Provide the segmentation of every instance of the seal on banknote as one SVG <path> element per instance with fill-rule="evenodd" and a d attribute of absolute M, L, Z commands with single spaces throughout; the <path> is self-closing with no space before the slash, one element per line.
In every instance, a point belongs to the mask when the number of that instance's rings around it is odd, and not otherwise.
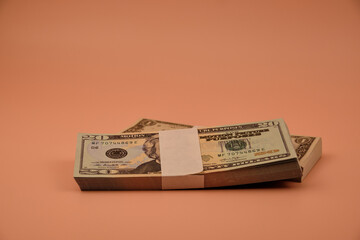
<path fill-rule="evenodd" d="M 128 153 L 125 149 L 119 148 L 113 148 L 108 150 L 107 150 L 105 154 L 106 154 L 107 157 L 114 159 L 118 159 L 126 157 Z"/>

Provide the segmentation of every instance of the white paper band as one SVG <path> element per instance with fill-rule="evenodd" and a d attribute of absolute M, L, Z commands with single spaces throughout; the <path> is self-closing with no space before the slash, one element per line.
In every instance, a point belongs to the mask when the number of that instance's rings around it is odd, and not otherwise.
<path fill-rule="evenodd" d="M 202 175 L 190 175 L 203 172 L 203 167 L 199 142 L 198 132 L 197 128 L 192 128 L 190 129 L 184 129 L 164 131 L 160 131 L 159 134 L 161 165 L 162 179 L 163 189 L 195 188 L 202 188 L 204 185 L 204 179 Z"/>

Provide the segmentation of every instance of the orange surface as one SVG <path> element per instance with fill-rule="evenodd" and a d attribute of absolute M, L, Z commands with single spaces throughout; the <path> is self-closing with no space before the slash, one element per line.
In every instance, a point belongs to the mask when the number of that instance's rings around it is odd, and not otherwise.
<path fill-rule="evenodd" d="M 94 1 L 0 1 L 0 109 L 1 113 L 0 240 L 37 239 L 208 239 L 360 239 L 359 143 L 360 125 L 360 5 L 357 1 Z M 72 177 L 77 132 L 118 132 L 142 117 L 206 126 L 256 121 L 284 117 L 292 134 L 323 136 L 323 157 L 302 184 L 289 182 L 238 188 L 212 190 L 81 192 Z"/>

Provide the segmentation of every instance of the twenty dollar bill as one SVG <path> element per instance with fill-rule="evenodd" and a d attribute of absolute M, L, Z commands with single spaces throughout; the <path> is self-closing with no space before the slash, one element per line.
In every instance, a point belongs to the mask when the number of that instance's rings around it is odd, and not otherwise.
<path fill-rule="evenodd" d="M 303 174 L 301 178 L 295 179 L 298 181 L 303 181 L 308 174 L 317 162 L 321 157 L 322 153 L 322 139 L 319 137 L 293 135 L 292 135 L 291 136 L 291 141 L 295 149 Z M 143 118 L 139 120 L 132 126 L 123 131 L 127 133 L 136 132 L 159 131 L 188 128 L 194 127 L 192 125 L 188 125 L 150 119 Z"/>

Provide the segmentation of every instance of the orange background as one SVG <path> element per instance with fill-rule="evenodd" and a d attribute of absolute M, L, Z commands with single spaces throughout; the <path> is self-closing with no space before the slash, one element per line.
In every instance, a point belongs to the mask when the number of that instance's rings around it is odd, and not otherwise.
<path fill-rule="evenodd" d="M 0 4 L 0 109 L 1 113 L 0 240 L 37 239 L 305 239 L 360 239 L 359 143 L 360 125 L 360 1 L 66 1 L 14 1 L 2 0 Z M 283 117 L 292 133 L 323 137 L 323 157 L 302 184 L 289 182 L 235 188 L 210 190 L 81 192 L 72 176 L 77 132 L 105 133 L 118 132 L 142 117 L 205 126 L 257 121 Z"/>

